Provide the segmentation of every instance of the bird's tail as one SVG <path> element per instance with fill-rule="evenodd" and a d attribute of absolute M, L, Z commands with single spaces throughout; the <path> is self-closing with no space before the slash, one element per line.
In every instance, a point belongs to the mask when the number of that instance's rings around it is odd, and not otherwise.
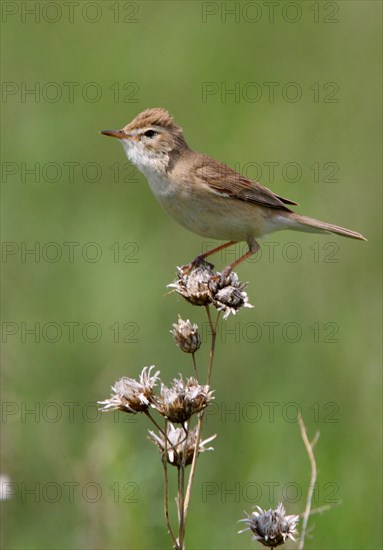
<path fill-rule="evenodd" d="M 355 231 L 332 224 L 328 223 L 308 217 L 293 213 L 288 216 L 291 222 L 293 222 L 293 229 L 307 232 L 322 233 L 329 233 L 327 232 L 338 234 L 347 237 L 360 240 L 366 241 L 367 239 L 361 234 Z"/>

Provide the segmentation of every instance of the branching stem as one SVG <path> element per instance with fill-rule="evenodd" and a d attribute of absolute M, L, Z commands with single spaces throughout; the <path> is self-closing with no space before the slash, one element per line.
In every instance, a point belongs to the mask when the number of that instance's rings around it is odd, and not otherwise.
<path fill-rule="evenodd" d="M 204 416 L 204 411 L 199 413 L 196 434 L 196 439 L 190 473 L 184 503 L 184 523 L 186 529 L 186 524 L 190 502 L 192 487 L 194 479 L 198 455 Z M 211 343 L 207 381 L 207 385 L 210 387 L 213 366 L 215 355 L 215 346 L 216 342 L 217 328 L 220 316 L 220 312 L 218 312 L 215 323 L 213 323 L 209 307 L 210 306 L 206 306 L 206 310 L 211 332 Z"/>
<path fill-rule="evenodd" d="M 298 421 L 301 433 L 301 436 L 305 446 L 311 465 L 311 478 L 307 497 L 306 506 L 303 516 L 302 528 L 301 533 L 300 539 L 299 550 L 303 550 L 308 521 L 310 514 L 312 498 L 315 486 L 317 475 L 317 468 L 313 448 L 319 437 L 319 432 L 316 433 L 312 442 L 309 441 L 305 425 L 301 416 L 299 416 Z"/>

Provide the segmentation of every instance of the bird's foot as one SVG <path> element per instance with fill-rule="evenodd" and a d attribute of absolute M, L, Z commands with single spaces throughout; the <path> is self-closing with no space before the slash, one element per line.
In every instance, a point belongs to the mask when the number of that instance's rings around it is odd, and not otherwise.
<path fill-rule="evenodd" d="M 207 267 L 211 270 L 213 270 L 214 266 L 214 265 L 206 261 L 204 257 L 201 255 L 199 256 L 198 256 L 191 262 L 190 263 L 183 266 L 184 271 L 189 272 L 199 267 Z"/>
<path fill-rule="evenodd" d="M 229 265 L 225 267 L 222 272 L 222 276 L 224 279 L 229 276 L 232 271 L 232 267 L 233 266 Z"/>

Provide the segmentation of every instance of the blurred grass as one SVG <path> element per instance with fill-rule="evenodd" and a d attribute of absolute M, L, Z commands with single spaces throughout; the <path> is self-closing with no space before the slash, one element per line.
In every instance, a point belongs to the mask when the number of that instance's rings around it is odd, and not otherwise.
<path fill-rule="evenodd" d="M 65 331 L 55 344 L 51 332 L 35 344 L 31 335 L 23 342 L 19 332 L 3 343 L 3 401 L 19 408 L 13 415 L 3 417 L 2 472 L 8 475 L 20 490 L 14 499 L 2 504 L 4 549 L 169 548 L 162 515 L 162 480 L 160 459 L 145 437 L 141 417 L 123 426 L 123 419 L 108 414 L 93 422 L 96 400 L 108 397 L 110 384 L 123 375 L 136 376 L 144 365 L 155 363 L 167 381 L 178 372 L 191 373 L 191 364 L 175 347 L 168 332 L 178 313 L 202 325 L 206 322 L 203 312 L 166 293 L 165 285 L 173 279 L 175 267 L 192 259 L 203 247 L 202 239 L 181 229 L 161 211 L 141 174 L 124 171 L 125 157 L 117 144 L 98 135 L 99 129 L 120 127 L 150 105 L 167 107 L 184 129 L 190 145 L 232 165 L 256 162 L 264 169 L 259 181 L 303 205 L 296 210 L 364 232 L 368 242 L 290 233 L 272 235 L 268 241 L 276 244 L 275 262 L 268 261 L 267 245 L 260 261 L 242 266 L 239 275 L 250 282 L 249 295 L 254 307 L 225 322 L 218 347 L 214 384 L 218 412 L 209 416 L 205 435 L 218 432 L 214 453 L 204 455 L 199 464 L 188 530 L 189 548 L 254 548 L 249 536 L 236 534 L 238 518 L 255 503 L 268 508 L 284 496 L 281 489 L 293 481 L 304 489 L 301 499 L 286 505 L 290 513 L 302 512 L 310 471 L 296 423 L 287 421 L 283 411 L 288 402 L 301 406 L 311 436 L 318 428 L 322 434 L 316 449 L 319 471 L 318 507 L 327 501 L 333 486 L 341 504 L 326 514 L 312 519 L 315 529 L 305 547 L 319 549 L 381 549 L 380 516 L 380 334 L 379 279 L 381 260 L 378 210 L 381 196 L 380 71 L 380 4 L 376 2 L 339 2 L 338 24 L 314 23 L 309 3 L 301 2 L 302 20 L 291 24 L 278 17 L 270 24 L 265 13 L 257 24 L 213 15 L 203 24 L 200 2 L 149 2 L 138 2 L 137 23 L 113 23 L 112 2 L 99 2 L 103 16 L 92 25 L 78 14 L 72 24 L 63 16 L 57 24 L 12 16 L 2 26 L 2 80 L 16 83 L 79 82 L 74 101 L 21 100 L 19 93 L 2 100 L 2 161 L 26 165 L 70 162 L 99 164 L 103 174 L 93 183 L 77 169 L 73 181 L 64 175 L 58 182 L 21 180 L 20 173 L 3 181 L 2 240 L 18 244 L 77 242 L 73 264 L 65 256 L 56 263 L 13 255 L 3 261 L 3 321 L 27 325 L 78 322 L 73 343 Z M 304 92 L 301 101 L 289 104 L 278 92 L 273 103 L 264 96 L 256 103 L 215 95 L 202 102 L 202 82 L 224 83 L 230 89 L 235 83 L 298 82 Z M 263 162 L 299 163 L 305 171 L 300 182 L 286 183 L 278 167 L 274 184 L 270 182 Z M 339 103 L 313 103 L 312 83 L 337 82 Z M 336 162 L 339 181 L 313 183 L 312 163 Z M 132 81 L 138 88 L 134 103 L 115 102 L 109 86 Z M 134 243 L 133 263 L 114 260 L 113 244 Z M 85 83 L 96 82 L 102 91 L 102 99 L 93 103 L 83 100 L 80 91 Z M 91 264 L 80 255 L 85 243 L 97 242 L 103 257 Z M 284 260 L 281 250 L 292 241 L 301 246 L 302 258 L 295 263 Z M 85 323 L 96 323 L 103 333 L 93 344 L 80 334 Z M 303 335 L 295 344 L 282 335 L 287 323 L 298 323 Z M 103 493 L 94 503 L 81 493 L 88 483 L 96 483 Z M 330 321 L 340 327 L 334 343 L 326 343 L 324 325 Z M 247 403 L 257 403 L 263 414 L 256 423 L 245 416 Z M 56 503 L 43 492 L 49 482 L 63 490 Z M 324 262 L 328 242 L 337 243 L 336 263 Z M 116 162 L 129 180 L 114 182 L 110 166 Z M 218 494 L 203 498 L 204 481 L 215 484 Z M 329 403 L 337 404 L 336 423 L 326 422 Z M 23 495 L 23 484 L 29 489 L 39 483 L 40 502 L 32 495 Z M 37 419 L 22 412 L 36 403 L 41 407 Z M 270 342 L 267 323 L 277 323 L 275 342 Z M 136 486 L 138 502 L 121 502 Z M 269 402 L 277 402 L 274 422 L 267 414 Z M 267 484 L 278 483 L 273 500 L 269 498 Z M 263 491 L 256 501 L 251 490 L 257 483 Z M 314 342 L 314 322 L 321 327 L 319 342 Z M 115 322 L 121 327 L 118 343 L 113 341 Z M 319 262 L 314 261 L 313 243 L 319 243 Z M 77 482 L 72 500 L 65 487 Z M 224 492 L 239 486 L 237 497 Z M 64 403 L 73 403 L 73 419 Z M 50 422 L 56 409 L 63 415 Z M 255 326 L 262 334 L 255 343 Z"/>

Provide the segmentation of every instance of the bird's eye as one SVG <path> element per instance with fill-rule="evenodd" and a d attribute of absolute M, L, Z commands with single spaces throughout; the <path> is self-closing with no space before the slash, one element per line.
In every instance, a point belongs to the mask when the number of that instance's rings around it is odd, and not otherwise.
<path fill-rule="evenodd" d="M 144 133 L 145 136 L 149 138 L 152 138 L 158 134 L 159 133 L 155 131 L 150 129 L 145 132 Z"/>

